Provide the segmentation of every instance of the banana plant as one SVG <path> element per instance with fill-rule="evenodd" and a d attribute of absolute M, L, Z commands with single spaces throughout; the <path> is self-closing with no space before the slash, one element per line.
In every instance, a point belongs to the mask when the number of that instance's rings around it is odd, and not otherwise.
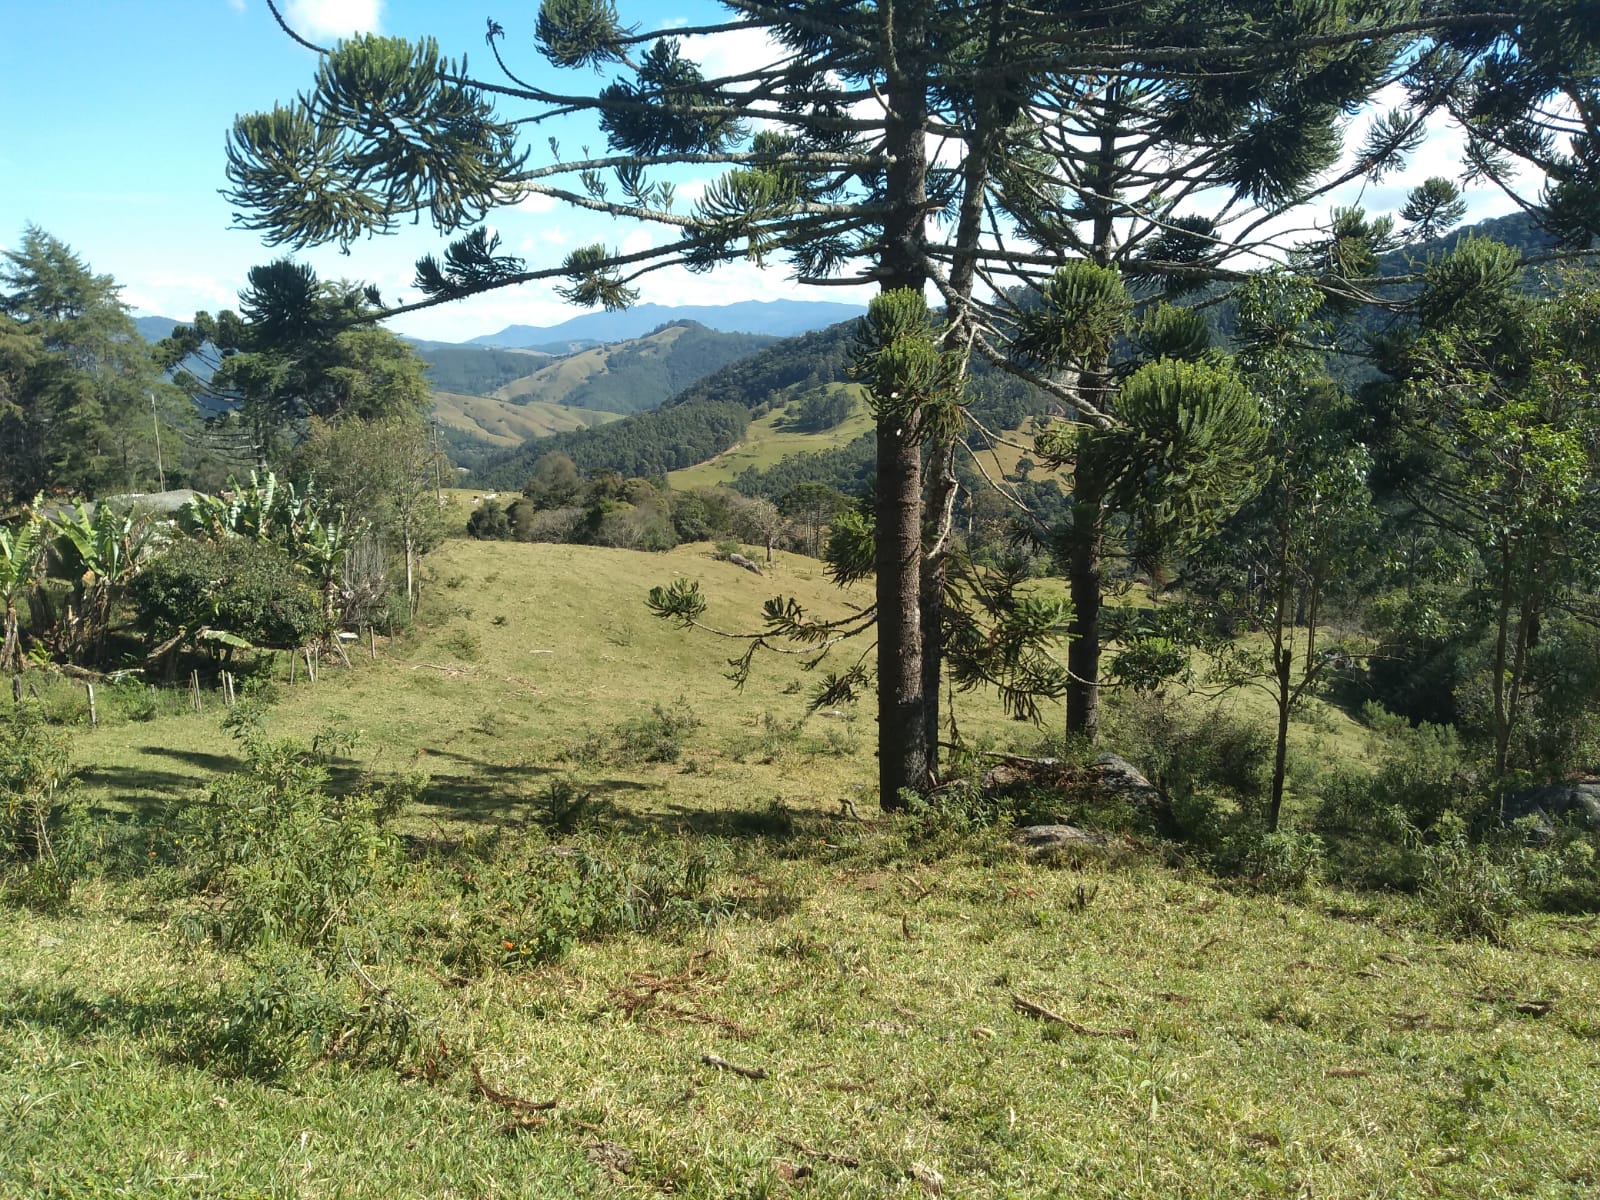
<path fill-rule="evenodd" d="M 114 604 L 142 564 L 152 536 L 148 521 L 129 513 L 119 513 L 103 503 L 91 510 L 82 504 L 47 521 L 47 528 L 56 562 L 56 573 L 72 582 L 73 594 L 59 635 L 61 647 L 70 657 L 76 657 L 86 649 L 99 647 L 109 627 Z"/>
<path fill-rule="evenodd" d="M 0 672 L 21 670 L 18 600 L 33 581 L 43 556 L 45 541 L 40 520 L 30 512 L 28 521 L 14 529 L 0 527 L 0 599 L 4 604 L 4 633 L 0 648 Z"/>
<path fill-rule="evenodd" d="M 186 534 L 217 539 L 236 538 L 292 544 L 308 514 L 308 499 L 299 495 L 292 484 L 280 482 L 274 472 L 268 471 L 261 478 L 252 470 L 248 487 L 231 480 L 231 493 L 226 496 L 197 495 L 179 511 L 178 526 Z"/>
<path fill-rule="evenodd" d="M 328 514 L 312 512 L 302 528 L 300 535 L 289 548 L 295 563 L 307 572 L 317 584 L 323 597 L 324 616 L 331 629 L 336 618 L 336 597 L 344 566 L 354 548 L 365 531 L 363 527 L 346 523 L 342 513 Z"/>

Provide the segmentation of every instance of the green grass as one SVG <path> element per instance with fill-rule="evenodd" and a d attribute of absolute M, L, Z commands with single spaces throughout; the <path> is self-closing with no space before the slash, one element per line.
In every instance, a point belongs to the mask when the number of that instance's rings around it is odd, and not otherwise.
<path fill-rule="evenodd" d="M 1226 888 L 1169 853 L 1135 842 L 1072 868 L 1026 863 L 997 836 L 922 837 L 904 820 L 857 823 L 838 814 L 844 796 L 871 818 L 872 713 L 799 721 L 810 679 L 792 660 L 767 660 L 742 694 L 721 678 L 727 646 L 650 619 L 642 595 L 677 572 L 702 580 L 713 625 L 745 628 L 760 598 L 782 591 L 830 613 L 866 594 L 837 595 L 812 561 L 781 555 L 775 577 L 759 579 L 686 546 L 668 555 L 457 540 L 430 559 L 419 633 L 288 689 L 269 719 L 272 732 L 306 737 L 331 726 L 361 732 L 335 779 L 425 769 L 433 781 L 398 822 L 412 850 L 379 906 L 383 935 L 359 952 L 364 972 L 428 1031 L 397 1070 L 302 1055 L 276 1078 L 228 1068 L 212 1049 L 238 1024 L 259 956 L 187 943 L 178 919 L 193 906 L 162 872 L 90 878 L 63 914 L 8 908 L 0 925 L 0 1197 L 925 1196 L 937 1175 L 947 1196 L 1576 1197 L 1595 1190 L 1600 1129 L 1600 944 L 1594 919 L 1518 918 L 1508 947 L 1439 939 L 1412 899 L 1315 889 L 1288 899 Z M 627 858 L 693 853 L 707 861 L 702 917 L 583 943 L 550 964 L 460 969 L 442 951 L 463 937 L 496 946 L 503 931 L 473 889 L 507 886 L 576 843 Z M 153 811 L 239 759 L 211 695 L 205 711 L 134 721 L 112 710 L 100 729 L 75 733 L 87 796 L 106 809 Z M 675 762 L 640 762 L 621 752 L 619 727 L 681 700 L 698 716 Z M 551 780 L 568 780 L 600 804 L 577 843 L 533 822 Z M 962 729 L 1024 746 L 1034 737 L 979 695 L 961 702 Z M 472 1063 L 495 1093 L 555 1104 L 530 1114 L 493 1101 L 473 1084 Z M 767 1073 L 755 1080 L 706 1064 L 705 1055 Z M 1077 1025 L 1025 1016 L 1018 995 Z"/>
<path fill-rule="evenodd" d="M 843 446 L 873 428 L 859 384 L 833 385 L 846 388 L 857 398 L 857 406 L 850 416 L 834 428 L 814 434 L 778 428 L 786 418 L 786 409 L 778 408 L 751 422 L 743 439 L 730 449 L 705 462 L 668 474 L 668 481 L 674 489 L 680 490 L 729 484 L 746 469 L 771 467 L 790 455 L 816 452 Z"/>

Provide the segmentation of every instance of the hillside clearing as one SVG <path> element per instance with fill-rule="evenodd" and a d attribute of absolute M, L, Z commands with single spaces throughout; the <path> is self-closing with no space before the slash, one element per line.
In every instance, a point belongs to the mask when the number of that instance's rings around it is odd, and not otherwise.
<path fill-rule="evenodd" d="M 311 971 L 290 947 L 225 952 L 182 935 L 189 903 L 131 865 L 86 885 L 65 914 L 11 910 L 0 934 L 0 1196 L 927 1196 L 1579 1196 L 1595 1186 L 1600 1113 L 1600 945 L 1593 920 L 1521 918 L 1511 947 L 1440 940 L 1410 899 L 1316 889 L 1283 898 L 1223 887 L 1177 853 L 1136 839 L 1074 861 L 1026 863 L 995 834 L 878 818 L 860 785 L 873 777 L 867 717 L 801 715 L 811 680 L 792 659 L 765 659 L 743 693 L 721 678 L 727 646 L 649 618 L 643 593 L 679 573 L 702 581 L 714 626 L 748 628 L 760 599 L 781 591 L 829 613 L 863 597 L 830 588 L 815 562 L 787 555 L 762 579 L 685 546 L 664 556 L 576 547 L 454 541 L 430 560 L 419 633 L 287 688 L 267 719 L 273 735 L 358 732 L 334 779 L 424 770 L 431 780 L 397 824 L 410 850 L 364 941 L 349 943 L 359 987 Z M 699 899 L 656 931 L 583 938 L 552 962 L 517 957 L 551 917 L 478 898 L 573 856 L 596 863 L 688 863 Z M 156 821 L 211 773 L 242 764 L 211 695 L 202 713 L 108 723 L 75 739 L 91 799 Z M 336 1025 L 323 1042 L 264 1041 L 288 995 L 343 995 L 350 1015 L 398 1004 L 415 1024 L 399 1069 L 343 1060 Z M 677 760 L 645 763 L 625 752 L 624 726 L 651 719 L 655 705 L 699 722 L 676 726 Z M 963 733 L 1025 748 L 1037 737 L 980 695 L 957 699 Z M 551 825 L 550 787 L 565 781 L 593 802 L 572 833 Z M 459 959 L 460 946 L 504 946 L 503 962 Z"/>

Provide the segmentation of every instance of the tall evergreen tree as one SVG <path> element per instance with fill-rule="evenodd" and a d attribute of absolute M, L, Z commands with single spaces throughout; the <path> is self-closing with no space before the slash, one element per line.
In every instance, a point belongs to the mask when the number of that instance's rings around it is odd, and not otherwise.
<path fill-rule="evenodd" d="M 158 358 L 173 371 L 225 439 L 230 433 L 234 454 L 257 466 L 277 463 L 304 434 L 309 420 L 416 418 L 430 401 L 423 360 L 396 334 L 369 321 L 381 311 L 375 293 L 348 283 L 321 281 L 310 267 L 284 259 L 251 269 L 238 312 L 197 313 L 193 324 L 178 327 L 158 346 Z M 209 369 L 205 379 L 187 368 L 201 363 Z"/>
<path fill-rule="evenodd" d="M 16 250 L 5 252 L 0 270 L 0 487 L 14 504 L 50 487 L 91 495 L 106 486 L 130 489 L 156 484 L 157 472 L 153 447 L 152 406 L 156 395 L 168 391 L 146 345 L 137 332 L 113 278 L 97 274 L 62 241 L 30 225 Z"/>
<path fill-rule="evenodd" d="M 1466 0 L 1403 0 L 1360 6 L 1335 0 L 1167 0 L 1136 6 L 1024 5 L 1007 1 L 728 0 L 726 22 L 646 31 L 624 25 L 610 0 L 543 0 L 535 40 L 551 65 L 615 72 L 610 84 L 566 93 L 528 82 L 505 60 L 506 31 L 491 20 L 487 39 L 502 76 L 480 81 L 430 41 L 357 38 L 324 52 L 313 86 L 293 104 L 237 119 L 229 145 L 229 181 L 244 224 L 277 243 L 344 242 L 425 215 L 443 232 L 467 231 L 492 209 L 532 195 L 668 228 L 668 243 L 636 254 L 586 246 L 555 267 L 531 269 L 479 228 L 417 264 L 424 305 L 542 279 L 579 305 L 627 306 L 641 274 L 675 264 L 705 270 L 732 258 L 785 259 L 803 282 L 873 282 L 884 291 L 937 289 L 945 300 L 945 346 L 963 354 L 973 345 L 1005 362 L 1021 315 L 998 303 L 974 306 L 978 286 L 1043 281 L 1065 258 L 1180 285 L 1236 275 L 1222 251 L 1270 251 L 1273 216 L 1331 186 L 1345 116 L 1391 85 L 1404 85 L 1409 106 L 1382 124 L 1349 177 L 1373 174 L 1419 138 L 1425 118 L 1444 109 L 1470 117 L 1511 152 L 1555 162 L 1547 134 L 1565 123 L 1593 137 L 1593 106 L 1551 118 L 1549 102 L 1586 85 L 1597 37 L 1572 0 L 1493 5 Z M 876 415 L 881 800 L 927 785 L 935 745 L 946 527 L 955 487 L 950 424 L 880 401 Z M 1101 557 L 1109 511 L 1105 494 L 1080 491 L 1071 557 L 1077 628 L 1068 720 L 1090 734 L 1097 723 Z M 1113 388 L 1109 350 L 1084 356 L 1067 337 L 1034 363 L 1081 417 L 1115 444 L 1131 446 Z M 606 152 L 535 163 L 518 135 L 549 116 L 593 113 L 606 137 Z M 683 52 L 686 35 L 764 34 L 771 53 L 724 78 L 710 78 Z M 658 171 L 676 163 L 729 168 L 686 213 Z M 1579 214 L 1599 157 L 1575 152 L 1559 162 L 1571 180 L 1566 209 Z M 1484 113 L 1473 107 L 1508 71 L 1517 78 L 1516 100 Z M 516 120 L 500 118 L 496 101 L 528 106 Z M 1066 310 L 1054 322 L 1065 330 L 1084 315 Z"/>

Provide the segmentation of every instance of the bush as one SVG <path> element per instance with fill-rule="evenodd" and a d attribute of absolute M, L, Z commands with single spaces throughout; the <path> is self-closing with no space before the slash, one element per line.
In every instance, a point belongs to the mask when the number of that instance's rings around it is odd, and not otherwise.
<path fill-rule="evenodd" d="M 322 971 L 301 955 L 277 947 L 256 958 L 242 983 L 222 985 L 212 1000 L 202 1008 L 199 1022 L 186 1039 L 187 1058 L 221 1076 L 275 1081 L 299 1067 L 334 1060 L 360 1066 L 393 1068 L 418 1055 L 428 1046 L 431 1024 L 422 1020 L 388 988 L 375 988 L 358 970 Z"/>
<path fill-rule="evenodd" d="M 1217 796 L 1234 800 L 1242 809 L 1252 809 L 1263 800 L 1269 789 L 1275 745 L 1271 731 L 1258 723 L 1212 708 L 1193 714 L 1160 693 L 1136 692 L 1121 696 L 1108 714 L 1112 743 L 1154 783 L 1173 805 L 1175 818 L 1187 832 L 1181 811 L 1192 811 L 1197 817 L 1214 809 Z"/>
<path fill-rule="evenodd" d="M 680 929 L 705 929 L 732 911 L 730 902 L 706 894 L 718 854 L 716 844 L 582 837 L 558 854 L 542 848 L 527 856 L 483 866 L 462 877 L 469 912 L 467 939 L 444 956 L 451 966 L 474 968 L 493 962 L 512 968 L 558 960 L 577 943 L 625 933 L 660 933 Z"/>
<path fill-rule="evenodd" d="M 559 836 L 568 836 L 592 825 L 606 808 L 589 792 L 581 790 L 569 780 L 553 780 L 538 797 L 535 820 L 549 833 Z"/>
<path fill-rule="evenodd" d="M 1399 822 L 1426 832 L 1449 813 L 1471 821 L 1483 807 L 1486 800 L 1471 758 L 1453 728 L 1426 724 L 1414 726 L 1371 705 L 1363 712 L 1367 722 L 1388 739 L 1386 753 L 1378 769 L 1363 782 L 1361 775 L 1348 774 L 1333 777 L 1323 788 L 1323 801 L 1317 822 L 1323 829 L 1392 834 Z"/>
<path fill-rule="evenodd" d="M 614 759 L 622 764 L 643 763 L 670 763 L 680 761 L 687 735 L 702 723 L 682 696 L 670 708 L 659 702 L 654 703 L 650 714 L 624 722 L 616 726 L 614 736 Z"/>
<path fill-rule="evenodd" d="M 1512 918 L 1525 907 L 1514 856 L 1509 862 L 1490 845 L 1470 842 L 1465 826 L 1455 818 L 1442 822 L 1437 841 L 1421 846 L 1421 899 L 1431 922 L 1446 935 L 1484 939 L 1498 944 L 1506 940 Z"/>
<path fill-rule="evenodd" d="M 225 633 L 259 646 L 296 647 L 326 632 L 321 597 L 303 574 L 296 570 L 286 552 L 276 545 L 238 538 L 215 541 L 182 539 L 148 565 L 129 588 L 138 628 L 158 643 L 181 635 L 192 643 L 202 628 Z"/>
<path fill-rule="evenodd" d="M 486 540 L 506 540 L 512 538 L 512 526 L 506 511 L 497 500 L 485 500 L 469 516 L 466 527 L 467 534 L 472 538 Z"/>
<path fill-rule="evenodd" d="M 26 701 L 0 716 L 0 880 L 6 897 L 33 907 L 57 908 L 69 901 L 71 888 L 87 867 L 86 811 L 70 794 L 70 743 L 65 735 L 49 726 L 39 705 Z"/>
<path fill-rule="evenodd" d="M 291 740 L 269 741 L 245 718 L 240 732 L 250 762 L 247 770 L 215 778 L 202 800 L 178 813 L 174 851 L 180 874 L 197 900 L 179 922 L 190 940 L 209 940 L 228 948 L 280 940 L 324 951 L 371 935 L 384 908 L 377 890 L 399 863 L 398 843 L 387 826 L 408 793 L 406 785 L 337 796 L 327 790 L 326 758 L 339 739 L 321 739 L 311 749 Z"/>
<path fill-rule="evenodd" d="M 1314 833 L 1291 830 L 1268 832 L 1253 826 L 1240 838 L 1236 848 L 1239 875 L 1262 890 L 1276 893 L 1299 892 L 1314 883 L 1320 874 L 1325 855 L 1323 841 Z"/>

